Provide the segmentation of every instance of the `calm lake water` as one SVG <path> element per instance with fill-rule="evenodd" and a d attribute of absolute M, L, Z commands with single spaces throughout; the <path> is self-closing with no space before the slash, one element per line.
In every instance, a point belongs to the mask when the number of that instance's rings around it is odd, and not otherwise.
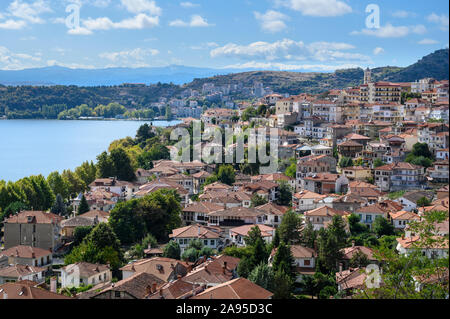
<path fill-rule="evenodd" d="M 41 174 L 45 176 L 54 171 L 61 172 L 65 169 L 74 169 L 86 160 L 96 162 L 96 156 L 107 149 L 112 141 L 129 136 L 134 137 L 138 128 L 145 123 L 151 123 L 140 121 L 68 121 L 46 120 L 0 120 L 0 180 L 15 181 L 27 176 Z M 152 125 L 163 127 L 177 124 L 179 121 L 168 122 L 164 121 L 154 121 Z"/>

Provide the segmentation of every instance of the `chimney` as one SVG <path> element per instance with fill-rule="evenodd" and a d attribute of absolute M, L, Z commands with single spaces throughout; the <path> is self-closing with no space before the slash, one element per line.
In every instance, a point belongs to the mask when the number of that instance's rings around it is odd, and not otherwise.
<path fill-rule="evenodd" d="M 341 263 L 339 263 L 339 272 L 342 273 L 343 269 L 343 264 Z"/>
<path fill-rule="evenodd" d="M 355 240 L 352 240 L 352 247 L 355 247 Z"/>
<path fill-rule="evenodd" d="M 177 275 L 177 280 L 179 280 L 183 277 L 181 275 Z"/>
<path fill-rule="evenodd" d="M 57 278 L 55 277 L 51 277 L 50 282 L 50 291 L 54 293 L 58 292 L 57 291 Z"/>

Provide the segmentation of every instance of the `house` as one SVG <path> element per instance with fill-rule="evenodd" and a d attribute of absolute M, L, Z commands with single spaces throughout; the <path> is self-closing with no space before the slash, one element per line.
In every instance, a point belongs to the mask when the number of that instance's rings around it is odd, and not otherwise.
<path fill-rule="evenodd" d="M 367 255 L 366 256 L 370 263 L 377 263 L 377 259 L 374 257 L 373 253 L 374 253 L 373 249 L 368 247 L 362 246 L 355 246 L 354 240 L 351 247 L 347 247 L 342 249 L 341 251 L 342 253 L 342 257 L 341 262 L 344 270 L 349 268 L 351 259 L 358 253 L 363 253 L 361 254 Z"/>
<path fill-rule="evenodd" d="M 299 158 L 297 163 L 296 184 L 298 191 L 302 184 L 301 182 L 303 178 L 307 176 L 307 174 L 312 173 L 317 173 L 336 172 L 336 166 L 337 162 L 334 157 L 321 155 L 322 156 L 307 156 Z"/>
<path fill-rule="evenodd" d="M 348 189 L 349 181 L 344 175 L 333 174 L 329 173 L 319 173 L 304 177 L 303 182 L 302 189 L 321 194 L 342 193 L 346 193 Z"/>
<path fill-rule="evenodd" d="M 446 161 L 442 160 L 441 161 L 437 161 L 433 163 L 433 166 L 427 169 L 428 176 L 433 179 L 432 180 L 433 182 L 442 183 L 448 183 L 449 181 L 449 162 L 447 159 Z"/>
<path fill-rule="evenodd" d="M 274 294 L 257 285 L 245 278 L 237 278 L 230 281 L 221 284 L 214 287 L 209 288 L 193 297 L 190 299 L 251 299 L 256 300 L 271 299 Z"/>
<path fill-rule="evenodd" d="M 389 212 L 396 212 L 401 210 L 402 206 L 395 202 L 386 200 L 385 201 L 362 207 L 356 210 L 355 214 L 359 215 L 361 223 L 365 224 L 371 228 L 373 221 L 379 216 L 387 219 Z"/>
<path fill-rule="evenodd" d="M 230 238 L 232 244 L 241 247 L 246 247 L 245 237 L 247 237 L 249 232 L 255 227 L 259 228 L 261 235 L 263 239 L 266 243 L 271 243 L 275 234 L 275 228 L 268 226 L 260 224 L 254 225 L 245 225 L 229 229 L 228 237 Z"/>
<path fill-rule="evenodd" d="M 356 158 L 358 154 L 362 152 L 364 148 L 364 145 L 352 140 L 348 140 L 346 141 L 341 143 L 337 145 L 338 151 L 338 153 L 343 157 Z"/>
<path fill-rule="evenodd" d="M 278 205 L 273 203 L 267 203 L 263 205 L 261 205 L 256 207 L 256 209 L 264 213 L 263 217 L 262 218 L 262 223 L 267 226 L 270 226 L 276 228 L 281 224 L 282 219 L 284 215 L 289 209 L 289 207 L 285 206 Z"/>
<path fill-rule="evenodd" d="M 213 249 L 217 249 L 222 243 L 219 235 L 220 231 L 215 228 L 203 226 L 199 224 L 195 225 L 192 225 L 172 230 L 172 232 L 169 236 L 170 239 L 176 241 L 179 245 L 181 249 L 181 255 L 193 240 L 200 240 L 204 246 Z"/>
<path fill-rule="evenodd" d="M 341 270 L 336 273 L 336 282 L 339 292 L 344 292 L 347 296 L 352 294 L 359 290 L 365 289 L 366 287 L 365 283 L 367 278 L 367 276 L 365 268 L 350 268 L 346 270 Z"/>
<path fill-rule="evenodd" d="M 244 184 L 243 187 L 243 191 L 249 195 L 251 196 L 256 193 L 270 202 L 275 201 L 277 200 L 277 196 L 279 184 L 271 181 L 263 180 L 261 180 L 256 182 Z"/>
<path fill-rule="evenodd" d="M 110 215 L 111 214 L 107 211 L 93 210 L 90 211 L 85 213 L 78 216 L 81 217 L 99 221 L 97 222 L 99 223 L 107 223 L 109 219 Z"/>
<path fill-rule="evenodd" d="M 326 197 L 326 195 L 322 195 L 317 193 L 306 190 L 303 190 L 299 192 L 294 194 L 293 193 L 292 204 L 292 208 L 297 212 L 302 212 L 314 209 L 318 207 L 318 202 L 322 199 Z"/>
<path fill-rule="evenodd" d="M 99 223 L 97 219 L 86 218 L 81 216 L 75 216 L 77 217 L 70 218 L 62 221 L 61 224 L 61 234 L 64 240 L 65 239 L 72 239 L 74 236 L 74 232 L 77 227 L 89 227 L 97 225 Z"/>
<path fill-rule="evenodd" d="M 171 190 L 175 190 L 181 198 L 181 203 L 183 207 L 188 203 L 189 199 L 189 192 L 182 186 L 175 182 L 167 180 L 159 179 L 154 181 L 150 182 L 139 187 L 137 191 L 133 194 L 135 198 L 141 198 L 146 196 L 161 189 Z"/>
<path fill-rule="evenodd" d="M 147 299 L 188 299 L 204 291 L 206 286 L 202 285 L 197 285 L 186 282 L 181 278 L 169 283 L 162 284 L 157 291 L 147 296 Z"/>
<path fill-rule="evenodd" d="M 80 262 L 68 265 L 62 268 L 61 269 L 61 287 L 78 287 L 82 286 L 95 285 L 108 282 L 112 280 L 112 274 L 109 266 L 107 265 L 87 263 L 88 262 Z"/>
<path fill-rule="evenodd" d="M 434 196 L 432 192 L 423 191 L 417 190 L 419 191 L 410 191 L 405 193 L 394 201 L 399 203 L 403 206 L 403 210 L 408 211 L 412 211 L 417 208 L 417 201 L 422 198 L 424 197 L 431 201 L 432 200 Z M 447 195 L 448 197 L 448 193 L 447 191 Z"/>
<path fill-rule="evenodd" d="M 27 280 L 22 280 L 17 282 L 10 282 L 0 285 L 0 300 L 13 299 L 35 299 L 42 300 L 65 299 L 73 299 L 73 298 L 53 292 L 37 287 L 39 283 Z"/>
<path fill-rule="evenodd" d="M 342 172 L 350 181 L 353 180 L 357 180 L 366 181 L 368 178 L 372 177 L 372 171 L 369 167 L 357 166 L 351 166 L 353 167 L 348 167 L 342 168 Z"/>
<path fill-rule="evenodd" d="M 52 256 L 52 251 L 36 247 L 26 246 L 19 245 L 19 246 L 12 247 L 0 253 L 7 258 L 7 265 L 17 264 L 24 265 L 46 268 L 46 270 L 49 270 L 52 264 L 53 259 Z"/>
<path fill-rule="evenodd" d="M 36 247 L 44 249 L 57 249 L 61 242 L 60 231 L 60 224 L 63 218 L 58 215 L 41 211 L 23 211 L 4 220 L 4 244 L 6 249 L 20 245 Z"/>
<path fill-rule="evenodd" d="M 315 231 L 325 227 L 327 223 L 331 222 L 333 216 L 338 215 L 342 217 L 350 215 L 350 213 L 344 211 L 340 211 L 327 206 L 322 206 L 304 213 L 305 218 L 305 222 L 311 223 Z"/>
<path fill-rule="evenodd" d="M 276 183 L 280 185 L 282 181 L 283 182 L 286 182 L 294 191 L 295 189 L 295 179 L 287 176 L 285 174 L 281 173 L 272 173 L 274 174 L 269 174 L 252 176 L 251 179 L 252 182 L 264 181 L 268 181 Z"/>
<path fill-rule="evenodd" d="M 121 197 L 128 200 L 132 198 L 132 194 L 137 190 L 137 185 L 127 181 L 121 181 L 114 178 L 102 178 L 94 180 L 89 186 L 89 188 L 93 193 L 97 190 L 103 190 L 117 194 Z"/>
<path fill-rule="evenodd" d="M 205 201 L 195 202 L 193 204 L 189 205 L 183 209 L 181 218 L 183 222 L 187 225 L 189 225 L 193 223 L 197 223 L 202 225 L 206 225 L 208 221 L 207 214 L 214 212 L 219 211 L 224 209 L 224 206 L 218 204 Z"/>
<path fill-rule="evenodd" d="M 362 197 L 357 194 L 349 192 L 348 193 L 337 197 L 332 200 L 331 207 L 338 210 L 345 211 L 352 213 L 354 212 L 362 206 L 363 206 L 368 204 L 368 200 L 366 198 Z"/>
<path fill-rule="evenodd" d="M 154 275 L 144 272 L 140 272 L 142 273 L 137 273 L 120 281 L 111 284 L 111 285 L 99 292 L 91 298 L 94 299 L 143 299 L 155 292 L 158 288 L 158 287 L 163 285 L 164 281 Z"/>
<path fill-rule="evenodd" d="M 122 274 L 123 279 L 129 278 L 135 274 L 140 273 L 147 273 L 155 276 L 165 282 L 169 282 L 178 278 L 178 275 L 185 276 L 188 271 L 189 267 L 187 263 L 174 259 L 162 257 L 154 257 L 154 258 L 139 260 L 135 262 L 129 264 L 121 268 Z"/>
<path fill-rule="evenodd" d="M 266 213 L 255 208 L 235 207 L 229 209 L 218 211 L 213 212 L 208 214 L 208 226 L 220 226 L 221 228 L 228 227 L 236 227 L 248 224 L 263 224 L 263 217 Z"/>
<path fill-rule="evenodd" d="M 221 284 L 231 280 L 237 277 L 237 267 L 239 263 L 240 259 L 230 256 L 222 255 L 205 262 L 196 267 L 186 275 L 183 279 L 185 282 L 197 285 L 203 285 L 207 287 L 213 287 Z"/>
<path fill-rule="evenodd" d="M 317 253 L 314 249 L 306 247 L 299 245 L 291 245 L 290 250 L 294 260 L 294 264 L 297 275 L 296 282 L 301 282 L 304 276 L 311 276 L 315 274 L 315 272 Z M 269 260 L 269 264 L 271 264 L 276 253 L 276 248 L 271 253 Z"/>
<path fill-rule="evenodd" d="M 28 280 L 33 281 L 37 283 L 43 283 L 45 280 L 45 276 L 44 274 L 47 270 L 47 268 L 34 266 L 16 264 L 12 265 L 0 268 L 0 285 L 9 282 L 15 282 L 23 280 Z"/>
<path fill-rule="evenodd" d="M 424 174 L 424 167 L 404 162 L 399 162 L 385 165 L 375 168 L 375 184 L 379 187 L 381 191 L 392 191 L 417 189 L 421 189 L 426 180 Z"/>
<path fill-rule="evenodd" d="M 191 175 L 191 176 L 193 180 L 193 192 L 194 194 L 198 194 L 200 192 L 201 188 L 201 187 L 205 182 L 207 178 L 211 176 L 212 175 L 208 172 L 202 170 L 202 171 L 196 173 Z"/>
<path fill-rule="evenodd" d="M 420 236 L 407 236 L 403 235 L 401 238 L 397 238 L 397 244 L 396 248 L 400 255 L 401 254 L 408 255 L 415 250 L 421 251 L 422 255 L 427 257 L 431 259 L 438 258 L 444 258 L 448 256 L 449 248 L 448 239 L 441 237 L 442 241 L 437 241 L 432 244 L 425 247 L 423 243 L 422 244 L 420 240 Z"/>
<path fill-rule="evenodd" d="M 139 167 L 135 173 L 135 175 L 139 184 L 144 184 L 146 183 L 154 176 L 152 172 L 149 171 L 151 170 L 147 170 L 140 168 Z"/>
<path fill-rule="evenodd" d="M 398 212 L 390 212 L 389 215 L 391 220 L 393 224 L 396 229 L 405 229 L 406 225 L 413 221 L 419 221 L 420 219 L 419 215 L 409 211 L 400 211 Z"/>
<path fill-rule="evenodd" d="M 379 201 L 379 199 L 386 195 L 382 192 L 377 189 L 377 186 L 367 183 L 359 181 L 351 181 L 349 187 L 349 193 L 353 194 L 365 199 L 369 204 L 373 204 Z"/>
<path fill-rule="evenodd" d="M 440 199 L 449 197 L 449 185 L 447 185 L 442 187 L 436 191 L 437 199 Z"/>

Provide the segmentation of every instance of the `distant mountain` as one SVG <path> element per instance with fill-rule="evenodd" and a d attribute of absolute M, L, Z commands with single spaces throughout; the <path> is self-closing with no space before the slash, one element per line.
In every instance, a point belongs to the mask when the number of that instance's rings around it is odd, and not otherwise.
<path fill-rule="evenodd" d="M 147 68 L 72 69 L 56 66 L 43 68 L 12 71 L 0 71 L 0 84 L 17 86 L 26 85 L 44 86 L 53 85 L 73 85 L 85 87 L 100 86 L 113 86 L 125 83 L 141 83 L 145 84 L 170 83 L 181 85 L 185 88 L 200 89 L 204 83 L 209 82 L 219 85 L 240 83 L 246 86 L 251 86 L 256 82 L 260 82 L 280 93 L 296 94 L 300 92 L 319 93 L 331 89 L 358 85 L 362 83 L 364 72 L 361 68 L 338 70 L 332 73 L 308 72 L 262 71 L 251 69 L 242 70 L 230 69 L 220 69 L 202 68 L 174 65 L 165 67 Z M 397 67 L 393 66 L 381 67 L 372 69 L 373 79 L 377 81 L 381 80 L 401 82 L 410 82 L 427 77 L 432 77 L 440 80 L 449 78 L 449 49 L 442 49 L 430 54 L 408 67 Z"/>
<path fill-rule="evenodd" d="M 180 84 L 191 82 L 195 77 L 209 77 L 221 74 L 225 74 L 238 71 L 237 70 L 225 69 L 221 70 L 217 69 L 201 68 L 173 65 L 173 66 L 150 68 L 118 68 L 96 69 L 72 69 L 58 66 L 10 71 L 4 71 L 0 70 L 0 84 L 7 85 L 66 85 L 89 86 L 104 86 L 119 85 L 125 83 L 139 83 L 150 84 L 158 82 Z"/>

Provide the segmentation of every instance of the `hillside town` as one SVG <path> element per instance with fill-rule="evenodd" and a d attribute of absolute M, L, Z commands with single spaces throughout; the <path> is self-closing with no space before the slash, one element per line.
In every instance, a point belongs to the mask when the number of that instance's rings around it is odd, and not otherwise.
<path fill-rule="evenodd" d="M 0 254 L 0 299 L 315 299 L 390 298 L 396 263 L 412 269 L 395 284 L 402 287 L 397 298 L 448 298 L 449 172 L 449 82 L 428 78 L 406 83 L 372 82 L 371 69 L 364 72 L 364 83 L 359 86 L 332 90 L 316 95 L 301 92 L 297 95 L 278 94 L 259 82 L 250 88 L 234 85 L 216 86 L 207 82 L 201 91 L 186 90 L 181 99 L 163 99 L 151 106 L 161 108 L 169 106 L 171 114 L 183 122 L 163 132 L 150 125 L 142 126 L 135 139 L 119 141 L 125 155 L 114 164 L 118 156 L 112 149 L 99 156 L 85 187 L 70 189 L 65 195 L 54 179 L 46 178 L 54 200 L 48 209 L 39 209 L 41 194 L 32 207 L 10 206 L 2 224 Z M 268 129 L 276 129 L 275 143 L 278 147 L 278 171 L 261 175 L 258 163 L 209 164 L 203 161 L 180 162 L 169 158 L 169 152 L 178 151 L 167 137 L 176 128 L 191 129 L 194 122 L 201 120 L 204 129 L 230 129 L 263 128 L 267 130 L 267 141 L 274 141 Z M 3 202 L 13 204 L 13 187 L 0 184 L 0 213 Z M 218 104 L 209 108 L 199 106 L 198 99 Z M 379 277 L 374 286 L 370 284 L 375 267 Z M 74 183 L 75 177 L 67 175 L 61 184 Z M 141 149 L 151 156 L 132 158 Z M 252 98 L 233 99 L 241 93 Z M 248 151 L 252 146 L 248 140 L 243 147 Z M 125 165 L 133 169 L 124 175 Z M 218 145 L 226 153 L 228 146 Z"/>

